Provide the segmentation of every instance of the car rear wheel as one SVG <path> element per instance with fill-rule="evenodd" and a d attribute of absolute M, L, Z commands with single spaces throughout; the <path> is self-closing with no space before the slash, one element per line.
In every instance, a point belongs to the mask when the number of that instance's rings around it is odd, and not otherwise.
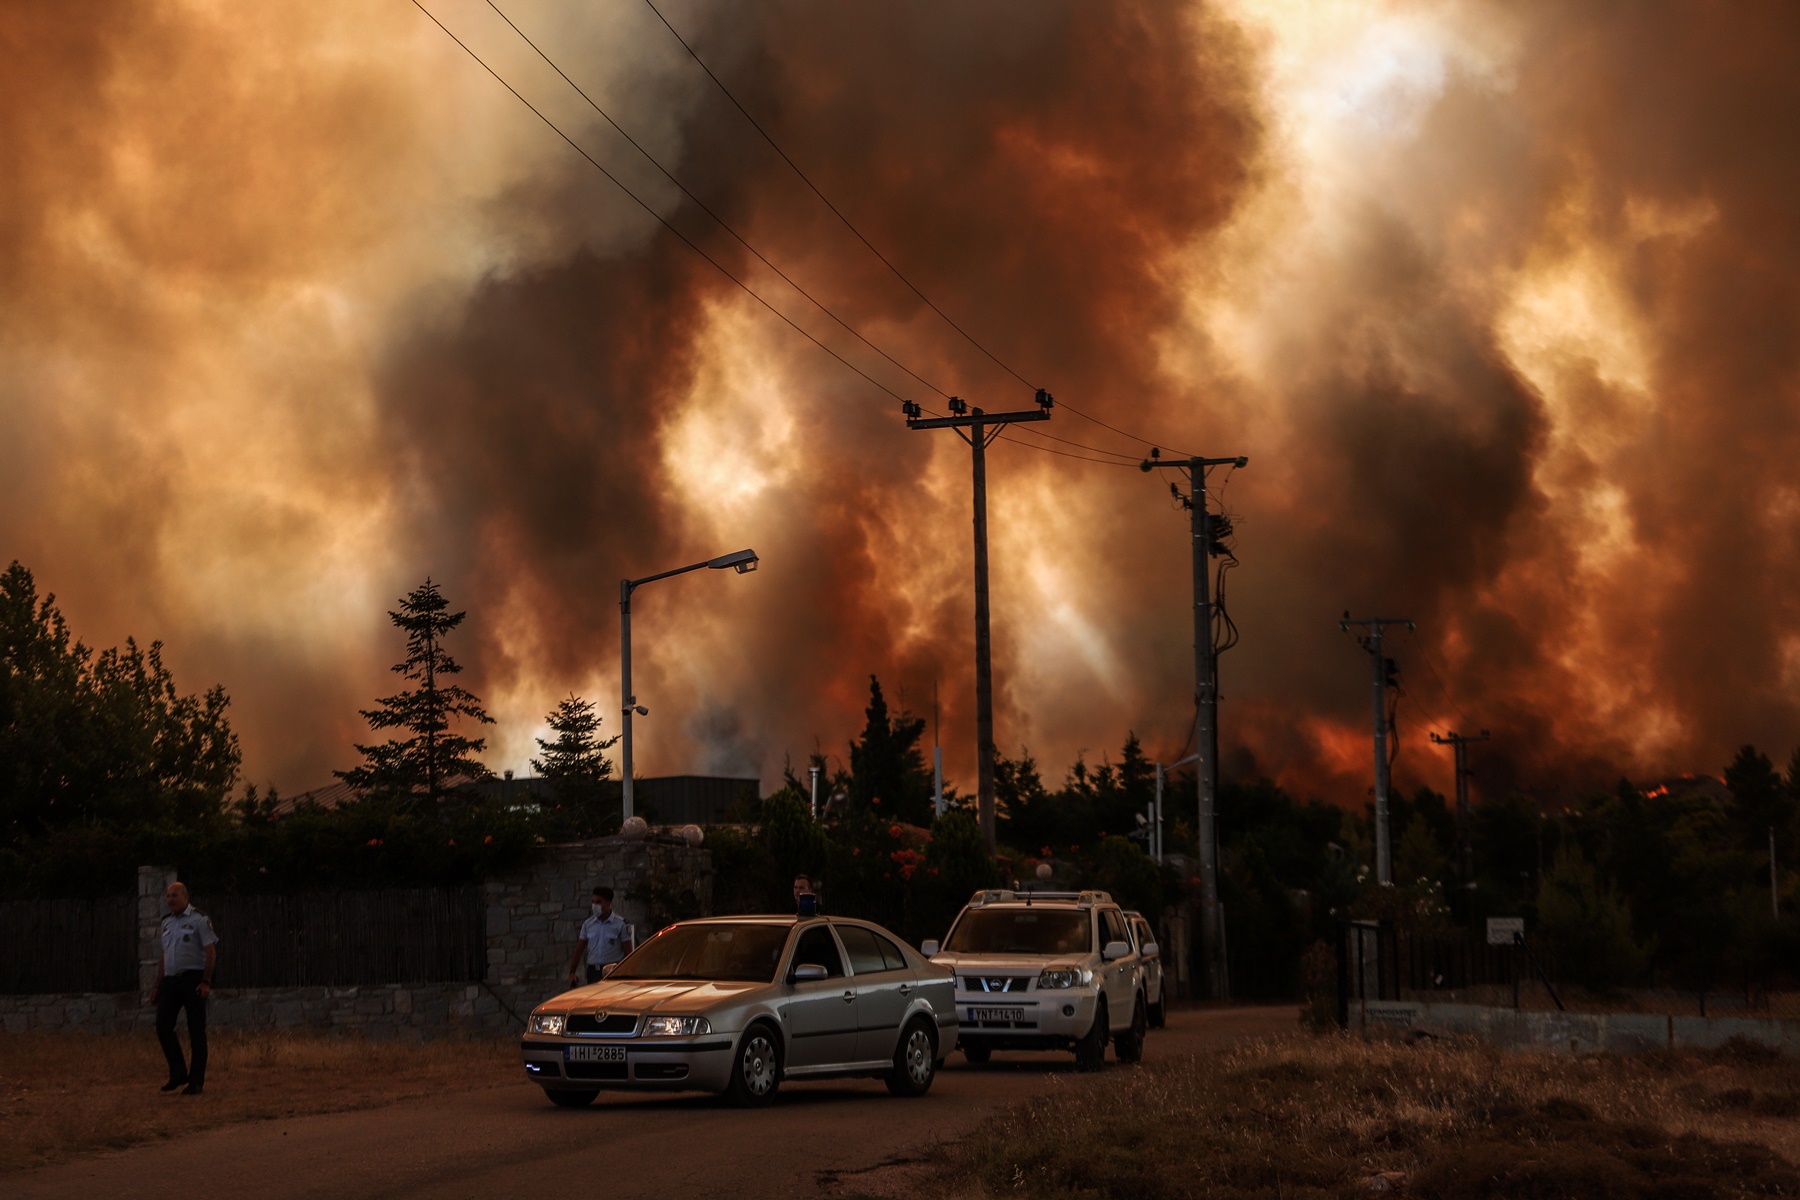
<path fill-rule="evenodd" d="M 769 1104 L 779 1087 L 781 1076 L 781 1053 L 777 1036 L 766 1024 L 757 1024 L 748 1029 L 738 1047 L 726 1095 L 733 1103 L 743 1107 L 759 1107 Z"/>
<path fill-rule="evenodd" d="M 1076 1066 L 1079 1071 L 1090 1072 L 1099 1070 L 1103 1067 L 1108 1031 L 1108 1014 L 1105 1000 L 1103 996 L 1097 1002 L 1093 1026 L 1077 1043 L 1075 1049 Z"/>
<path fill-rule="evenodd" d="M 895 1095 L 911 1097 L 922 1096 L 929 1090 L 935 1077 L 936 1063 L 936 1041 L 932 1031 L 923 1020 L 914 1020 L 903 1030 L 893 1069 L 886 1077 L 887 1088 Z"/>
<path fill-rule="evenodd" d="M 1157 999 L 1148 1006 L 1148 1023 L 1150 1028 L 1160 1029 L 1166 1027 L 1166 1009 L 1164 1000 L 1160 993 Z"/>
<path fill-rule="evenodd" d="M 1132 1021 L 1128 1030 L 1115 1036 L 1115 1054 L 1120 1062 L 1135 1063 L 1141 1061 L 1145 1035 L 1148 1023 L 1145 1004 L 1141 993 L 1134 1002 Z"/>
<path fill-rule="evenodd" d="M 589 1106 L 598 1096 L 598 1089 L 564 1090 L 547 1090 L 546 1094 L 552 1103 L 560 1107 L 575 1108 Z"/>
<path fill-rule="evenodd" d="M 961 1049 L 965 1057 L 971 1064 L 980 1065 L 986 1064 L 990 1059 L 992 1051 L 991 1047 L 984 1043 L 965 1040 L 962 1044 Z"/>

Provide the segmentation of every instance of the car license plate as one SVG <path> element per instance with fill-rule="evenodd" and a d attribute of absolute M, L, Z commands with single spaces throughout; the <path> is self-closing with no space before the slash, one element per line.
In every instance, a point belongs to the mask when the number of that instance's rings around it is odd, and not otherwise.
<path fill-rule="evenodd" d="M 578 1062 L 623 1063 L 626 1057 L 625 1047 L 604 1045 L 574 1045 L 565 1047 L 565 1061 Z"/>
<path fill-rule="evenodd" d="M 1024 1020 L 1024 1008 L 977 1007 L 969 1009 L 969 1020 L 973 1022 L 1020 1022 Z"/>

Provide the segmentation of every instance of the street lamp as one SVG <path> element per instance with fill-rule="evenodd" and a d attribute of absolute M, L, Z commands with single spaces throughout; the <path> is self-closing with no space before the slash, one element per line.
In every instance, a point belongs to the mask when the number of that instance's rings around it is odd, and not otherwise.
<path fill-rule="evenodd" d="M 621 579 L 620 591 L 622 657 L 621 661 L 622 737 L 622 818 L 628 820 L 633 814 L 632 723 L 633 715 L 647 715 L 648 710 L 638 704 L 631 685 L 631 641 L 630 622 L 632 593 L 643 584 L 705 568 L 720 570 L 730 568 L 741 574 L 755 570 L 759 560 L 753 549 L 739 551 L 637 579 Z"/>

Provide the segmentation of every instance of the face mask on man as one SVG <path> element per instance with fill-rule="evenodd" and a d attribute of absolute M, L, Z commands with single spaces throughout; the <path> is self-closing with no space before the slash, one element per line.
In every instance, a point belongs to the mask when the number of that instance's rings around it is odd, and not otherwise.
<path fill-rule="evenodd" d="M 606 914 L 604 906 L 598 902 L 591 905 L 592 912 L 595 917 L 605 918 Z"/>

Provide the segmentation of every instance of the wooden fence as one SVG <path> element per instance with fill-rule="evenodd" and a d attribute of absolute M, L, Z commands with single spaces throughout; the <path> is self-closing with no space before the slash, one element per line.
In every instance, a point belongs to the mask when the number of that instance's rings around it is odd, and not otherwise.
<path fill-rule="evenodd" d="M 119 992 L 135 990 L 138 985 L 138 934 L 135 896 L 0 901 L 0 994 L 32 994 L 66 992 Z"/>
<path fill-rule="evenodd" d="M 481 886 L 459 888 L 307 893 L 290 895 L 208 895 L 195 898 L 221 938 L 216 982 L 223 988 L 275 988 L 478 981 L 485 978 L 487 963 L 485 898 Z M 0 902 L 0 994 L 123 992 L 138 988 L 138 935 L 136 899 L 123 896 Z"/>

